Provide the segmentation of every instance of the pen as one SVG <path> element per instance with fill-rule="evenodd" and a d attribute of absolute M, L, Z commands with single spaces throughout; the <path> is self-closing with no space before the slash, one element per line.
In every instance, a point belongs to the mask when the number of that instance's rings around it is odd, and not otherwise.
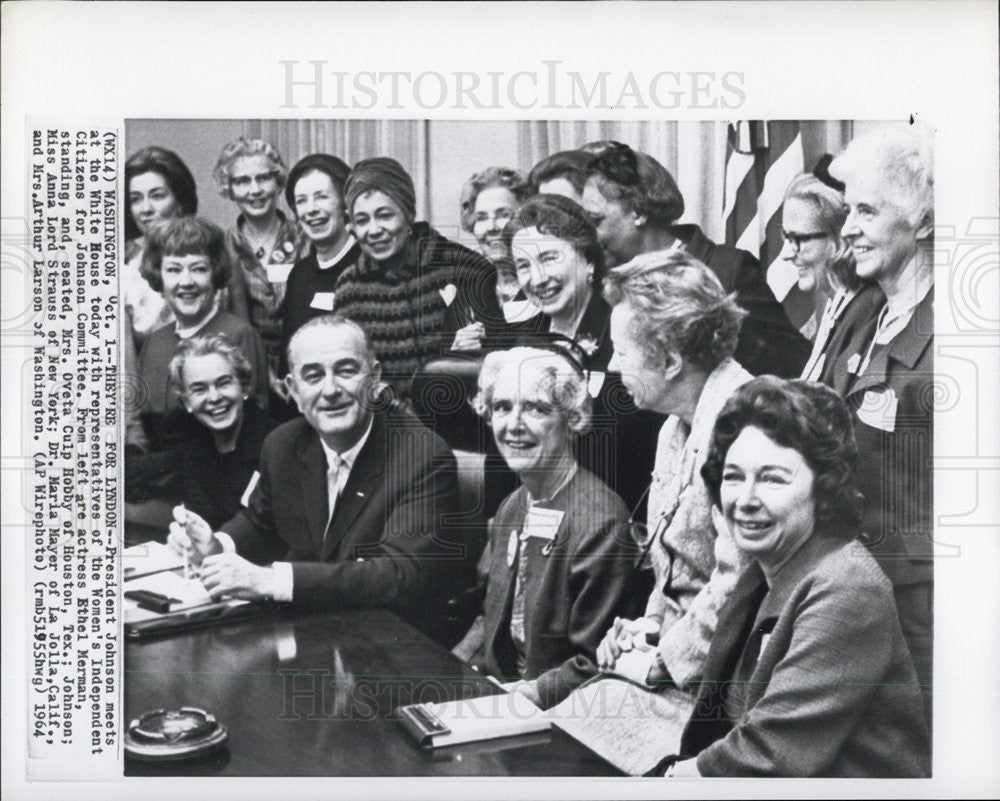
<path fill-rule="evenodd" d="M 504 686 L 505 685 L 493 676 L 489 674 L 485 674 L 485 678 L 491 683 L 502 690 L 506 693 L 510 691 Z"/>
<path fill-rule="evenodd" d="M 190 552 L 191 548 L 190 541 L 190 535 L 188 532 L 188 517 L 185 505 L 181 503 L 181 508 L 184 512 L 185 522 L 184 520 L 185 532 L 189 541 L 184 550 L 184 578 L 185 582 L 189 581 L 191 576 L 191 571 Z"/>

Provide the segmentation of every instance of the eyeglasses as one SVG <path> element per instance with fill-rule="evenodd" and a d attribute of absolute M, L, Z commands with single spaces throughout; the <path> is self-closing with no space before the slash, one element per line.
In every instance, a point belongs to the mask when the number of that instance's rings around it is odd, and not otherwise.
<path fill-rule="evenodd" d="M 639 548 L 639 554 L 634 565 L 637 570 L 644 567 L 653 544 L 658 538 L 669 559 L 669 564 L 666 573 L 666 584 L 664 591 L 668 590 L 672 579 L 673 565 L 675 553 L 673 548 L 667 542 L 664 537 L 684 497 L 684 492 L 680 493 L 670 509 L 660 514 L 651 535 L 647 525 L 635 519 L 639 512 L 651 489 L 651 484 L 641 496 L 628 520 L 630 536 Z"/>
<path fill-rule="evenodd" d="M 797 252 L 800 250 L 805 242 L 826 238 L 828 234 L 821 232 L 808 233 L 802 234 L 794 233 L 790 233 L 783 230 L 782 235 L 785 241 Z"/>
<path fill-rule="evenodd" d="M 231 177 L 230 181 L 232 188 L 243 190 L 250 188 L 251 184 L 262 185 L 276 181 L 278 176 L 277 171 L 271 171 L 254 175 L 243 175 Z"/>

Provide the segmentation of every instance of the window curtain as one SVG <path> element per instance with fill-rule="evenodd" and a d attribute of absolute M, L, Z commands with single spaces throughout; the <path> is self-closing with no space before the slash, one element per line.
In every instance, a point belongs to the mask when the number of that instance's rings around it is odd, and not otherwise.
<path fill-rule="evenodd" d="M 247 120 L 244 124 L 244 134 L 249 137 L 265 139 L 277 147 L 290 167 L 299 159 L 311 153 L 321 152 L 336 155 L 351 166 L 360 160 L 377 156 L 389 156 L 399 161 L 412 177 L 416 191 L 417 219 L 425 219 L 429 208 L 429 183 L 428 122 L 423 120 Z"/>
<path fill-rule="evenodd" d="M 698 224 L 710 239 L 721 243 L 726 237 L 722 218 L 727 134 L 728 123 L 724 121 L 699 122 L 673 121 L 528 121 L 519 123 L 519 163 L 530 165 L 553 153 L 578 147 L 589 142 L 601 140 L 620 141 L 657 159 L 674 177 L 685 200 L 685 211 L 681 222 Z M 852 136 L 853 124 L 845 121 L 804 121 L 799 124 L 802 132 L 805 165 L 810 169 L 822 153 L 839 153 Z"/>

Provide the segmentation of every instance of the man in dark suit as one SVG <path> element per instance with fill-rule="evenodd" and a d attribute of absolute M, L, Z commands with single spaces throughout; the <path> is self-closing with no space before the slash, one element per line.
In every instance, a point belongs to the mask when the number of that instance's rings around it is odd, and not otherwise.
<path fill-rule="evenodd" d="M 279 600 L 313 608 L 388 607 L 428 630 L 435 624 L 443 602 L 471 570 L 476 556 L 454 522 L 459 504 L 455 458 L 443 441 L 379 392 L 381 373 L 362 328 L 337 314 L 307 321 L 292 337 L 288 350 L 290 371 L 286 384 L 304 417 L 279 426 L 263 443 L 259 475 L 251 484 L 244 508 L 216 533 L 198 516 L 178 506 L 168 542 L 201 563 L 201 581 L 213 596 Z"/>
<path fill-rule="evenodd" d="M 863 521 L 864 540 L 892 583 L 902 626 L 925 697 L 925 706 L 929 717 L 932 674 L 933 608 L 933 299 L 933 171 L 929 134 L 918 126 L 880 129 L 852 141 L 830 170 L 844 184 L 849 213 L 842 232 L 855 253 L 858 276 L 876 283 L 880 289 L 854 304 L 834 330 L 821 379 L 843 396 L 854 415 L 854 427 L 859 453 L 859 482 L 866 499 Z"/>

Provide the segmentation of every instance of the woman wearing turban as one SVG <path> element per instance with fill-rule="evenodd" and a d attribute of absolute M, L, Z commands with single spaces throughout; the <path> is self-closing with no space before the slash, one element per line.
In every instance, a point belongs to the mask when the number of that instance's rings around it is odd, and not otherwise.
<path fill-rule="evenodd" d="M 416 222 L 416 200 L 412 178 L 395 159 L 380 157 L 357 162 L 343 188 L 349 220 L 362 251 L 359 261 L 342 272 L 335 289 L 335 310 L 363 326 L 382 365 L 383 378 L 404 396 L 413 374 L 429 360 L 449 350 L 477 351 L 502 328 L 504 319 L 495 293 L 496 275 L 494 266 L 480 255 L 438 234 L 427 222 Z"/>

